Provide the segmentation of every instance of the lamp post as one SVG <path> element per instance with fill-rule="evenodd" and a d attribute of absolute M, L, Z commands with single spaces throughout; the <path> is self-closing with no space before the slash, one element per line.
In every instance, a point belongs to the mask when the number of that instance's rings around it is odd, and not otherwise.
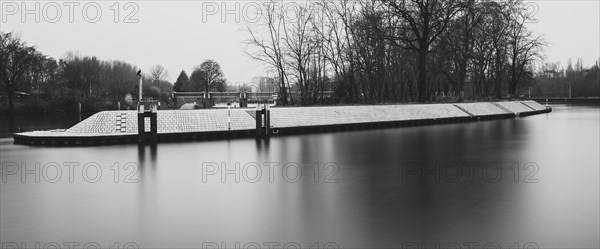
<path fill-rule="evenodd" d="M 142 100 L 142 79 L 141 70 L 138 70 L 137 74 L 136 75 L 138 76 L 139 80 L 139 95 L 138 93 L 139 98 L 138 102 L 139 104 Z"/>

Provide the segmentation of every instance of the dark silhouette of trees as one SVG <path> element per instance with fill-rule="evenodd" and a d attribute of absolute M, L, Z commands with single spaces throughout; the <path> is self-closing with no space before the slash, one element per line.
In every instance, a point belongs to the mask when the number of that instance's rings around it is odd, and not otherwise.
<path fill-rule="evenodd" d="M 8 102 L 9 112 L 13 113 L 15 96 L 19 96 L 19 105 L 40 106 L 39 111 L 46 111 L 46 105 L 53 103 L 57 105 L 64 105 L 70 103 L 74 106 L 76 102 L 85 102 L 91 105 L 98 103 L 109 103 L 110 108 L 117 108 L 117 102 L 122 102 L 127 95 L 131 99 L 136 99 L 139 91 L 139 79 L 136 72 L 140 72 L 139 68 L 126 62 L 115 60 L 102 60 L 94 56 L 83 56 L 76 52 L 67 52 L 58 61 L 39 52 L 35 47 L 27 45 L 17 34 L 0 32 L 0 55 L 0 86 L 2 110 L 4 110 L 4 104 Z M 170 103 L 172 91 L 215 91 L 224 92 L 227 88 L 227 83 L 219 64 L 213 60 L 207 60 L 195 68 L 190 77 L 182 70 L 174 84 L 167 81 L 168 73 L 164 66 L 158 64 L 150 68 L 149 72 L 141 74 L 143 85 L 143 96 Z M 103 107 L 89 109 L 102 111 Z M 61 108 L 65 110 L 70 108 Z"/>
<path fill-rule="evenodd" d="M 0 33 L 0 78 L 4 87 L 8 98 L 9 112 L 12 113 L 14 109 L 14 99 L 15 91 L 19 90 L 18 84 L 24 80 L 36 65 L 40 65 L 45 60 L 45 56 L 40 53 L 33 47 L 26 44 L 19 36 L 12 33 Z"/>
<path fill-rule="evenodd" d="M 508 93 L 514 96 L 517 96 L 517 86 L 523 82 L 527 83 L 527 81 L 533 79 L 534 63 L 543 59 L 541 52 L 546 43 L 541 37 L 534 34 L 525 27 L 526 22 L 534 18 L 526 11 L 526 7 L 520 2 L 514 2 L 514 5 L 510 6 L 509 5 L 511 17 L 509 21 L 510 28 L 507 39 L 509 49 L 508 53 L 509 61 L 509 70 Z"/>
<path fill-rule="evenodd" d="M 187 73 L 183 70 L 182 70 L 177 79 L 173 87 L 173 91 L 178 92 L 190 91 L 189 90 L 189 79 Z"/>
<path fill-rule="evenodd" d="M 134 96 L 138 93 L 138 79 L 136 75 L 138 68 L 126 62 L 101 60 L 93 56 L 83 56 L 74 52 L 68 52 L 58 61 L 39 52 L 35 47 L 29 46 L 15 34 L 2 32 L 0 50 L 0 90 L 2 94 L 2 103 L 8 102 L 8 112 L 12 113 L 14 108 L 14 100 L 16 95 L 20 96 L 20 105 L 47 105 L 52 102 L 62 106 L 66 103 L 81 102 L 99 103 L 112 102 L 116 108 L 116 101 L 122 101 L 127 94 Z M 159 70 L 151 70 L 151 78 L 143 77 L 144 87 L 143 91 L 146 96 L 168 100 L 173 85 L 165 80 L 166 72 L 163 66 L 152 67 Z"/>
<path fill-rule="evenodd" d="M 207 96 L 209 91 L 225 91 L 226 85 L 225 87 L 226 81 L 220 66 L 216 61 L 210 59 L 205 61 L 195 68 L 190 77 L 191 91 L 204 91 Z"/>
<path fill-rule="evenodd" d="M 95 57 L 83 56 L 70 52 L 59 63 L 59 71 L 61 76 L 61 80 L 66 86 L 65 96 L 69 96 L 74 100 L 86 98 L 121 99 L 128 93 L 137 93 L 138 82 L 136 74 L 138 68 L 125 62 L 119 61 L 102 61 Z"/>
<path fill-rule="evenodd" d="M 252 53 L 246 52 L 252 59 L 259 61 L 268 65 L 276 70 L 279 82 L 278 87 L 279 96 L 282 96 L 282 104 L 286 105 L 288 100 L 289 82 L 286 72 L 286 64 L 285 57 L 282 46 L 283 41 L 282 41 L 284 25 L 284 19 L 281 15 L 281 6 L 277 5 L 275 0 L 273 0 L 263 5 L 262 4 L 260 26 L 258 27 L 266 28 L 267 31 L 262 30 L 265 34 L 266 38 L 259 37 L 254 30 L 247 26 L 247 29 L 251 37 L 248 41 L 249 44 L 258 48 L 258 50 Z"/>
<path fill-rule="evenodd" d="M 342 102 L 371 103 L 407 101 L 425 102 L 449 96 L 455 101 L 490 97 L 497 98 L 522 95 L 519 89 L 532 84 L 536 67 L 540 64 L 546 43 L 524 25 L 532 18 L 522 0 L 498 1 L 468 0 L 364 0 L 358 1 L 344 0 L 322 1 L 295 4 L 293 17 L 286 16 L 285 8 L 271 2 L 262 9 L 264 19 L 248 28 L 251 38 L 248 43 L 254 50 L 248 53 L 251 58 L 264 63 L 277 73 L 281 92 L 282 86 L 287 88 L 302 104 L 307 105 L 325 101 L 322 92 L 332 90 L 335 101 Z"/>
<path fill-rule="evenodd" d="M 150 68 L 150 76 L 152 79 L 152 80 L 156 82 L 161 81 L 165 81 L 169 75 L 167 70 L 163 66 L 159 64 L 160 65 L 156 65 Z"/>
<path fill-rule="evenodd" d="M 432 44 L 448 30 L 448 25 L 461 8 L 460 2 L 455 0 L 381 0 L 387 8 L 390 17 L 400 19 L 395 22 L 395 26 L 390 39 L 393 45 L 406 49 L 416 51 L 417 55 L 418 93 L 418 101 L 423 102 L 427 101 L 428 90 L 427 71 L 428 60 Z"/>
<path fill-rule="evenodd" d="M 535 80 L 532 84 L 527 86 L 528 94 L 530 89 L 532 97 L 574 97 L 596 97 L 600 96 L 600 57 L 594 65 L 588 68 L 583 67 L 583 63 L 582 59 L 577 59 L 574 66 L 570 58 L 565 68 L 558 62 L 544 64 L 536 71 L 534 76 Z"/>

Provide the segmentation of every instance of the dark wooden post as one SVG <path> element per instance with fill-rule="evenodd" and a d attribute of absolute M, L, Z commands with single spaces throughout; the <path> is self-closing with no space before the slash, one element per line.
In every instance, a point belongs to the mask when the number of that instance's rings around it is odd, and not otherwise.
<path fill-rule="evenodd" d="M 145 141 L 145 128 L 144 115 L 143 110 L 139 110 L 138 108 L 138 143 L 144 143 Z"/>
<path fill-rule="evenodd" d="M 256 117 L 255 115 L 256 123 L 256 137 L 262 137 L 263 133 L 262 127 L 263 111 L 264 110 L 256 110 Z"/>
<path fill-rule="evenodd" d="M 150 110 L 145 109 L 144 105 L 139 105 L 138 110 L 138 143 L 142 144 L 148 141 L 153 143 L 157 143 L 157 132 L 158 128 L 157 123 L 157 106 L 150 105 Z M 150 118 L 150 132 L 145 132 L 145 120 L 146 116 Z"/>
<path fill-rule="evenodd" d="M 248 106 L 248 99 L 245 92 L 240 92 L 240 107 L 245 108 Z"/>
<path fill-rule="evenodd" d="M 157 128 L 158 130 L 157 123 L 157 112 L 154 108 L 151 114 L 150 113 L 151 133 L 151 141 L 152 143 L 156 143 L 158 139 L 157 138 Z"/>
<path fill-rule="evenodd" d="M 270 122 L 270 110 L 264 110 L 265 116 L 265 134 L 266 136 L 270 136 L 271 135 Z"/>

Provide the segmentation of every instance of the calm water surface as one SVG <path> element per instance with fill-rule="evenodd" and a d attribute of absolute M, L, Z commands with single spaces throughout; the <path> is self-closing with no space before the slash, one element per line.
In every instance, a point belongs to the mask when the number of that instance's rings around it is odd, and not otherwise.
<path fill-rule="evenodd" d="M 600 108 L 596 106 L 555 106 L 553 113 L 508 120 L 433 126 L 278 137 L 268 141 L 242 140 L 160 144 L 156 147 L 131 145 L 72 148 L 51 148 L 14 145 L 10 136 L 0 139 L 2 169 L 0 224 L 0 237 L 5 246 L 14 243 L 29 246 L 74 243 L 122 247 L 129 241 L 142 248 L 187 247 L 249 247 L 253 245 L 299 245 L 303 247 L 399 247 L 413 245 L 428 247 L 472 244 L 547 248 L 599 248 L 599 194 Z M 65 128 L 77 121 L 64 119 L 63 123 Z"/>

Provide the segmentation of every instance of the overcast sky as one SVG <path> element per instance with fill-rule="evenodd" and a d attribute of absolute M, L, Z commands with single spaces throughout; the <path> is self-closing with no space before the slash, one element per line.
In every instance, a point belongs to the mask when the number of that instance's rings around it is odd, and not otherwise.
<path fill-rule="evenodd" d="M 249 48 L 244 44 L 249 35 L 245 29 L 247 21 L 251 21 L 255 18 L 253 9 L 256 2 L 246 1 L 237 2 L 231 1 L 133 1 L 129 6 L 124 2 L 106 1 L 85 2 L 69 1 L 3 1 L 1 5 L 2 11 L 1 32 L 18 32 L 28 44 L 37 46 L 40 51 L 55 58 L 62 58 L 67 51 L 77 51 L 82 55 L 92 55 L 100 58 L 126 61 L 147 71 L 152 65 L 161 64 L 166 67 L 169 73 L 168 81 L 174 81 L 181 70 L 186 70 L 189 76 L 192 69 L 206 59 L 214 59 L 220 64 L 229 83 L 247 82 L 256 76 L 271 76 L 265 70 L 265 66 L 250 59 L 244 52 Z M 530 11 L 535 14 L 538 23 L 531 23 L 530 27 L 538 33 L 544 36 L 549 45 L 546 51 L 547 62 L 560 61 L 564 66 L 568 58 L 582 58 L 585 66 L 593 65 L 600 56 L 600 5 L 598 0 L 578 1 L 568 1 L 529 1 Z M 229 9 L 229 14 L 223 11 L 223 7 Z M 101 15 L 97 15 L 96 9 L 101 9 Z M 62 14 L 57 16 L 57 8 Z M 27 8 L 30 12 L 25 12 L 23 7 Z M 37 14 L 40 22 L 35 20 Z M 40 6 L 36 10 L 36 2 Z"/>

